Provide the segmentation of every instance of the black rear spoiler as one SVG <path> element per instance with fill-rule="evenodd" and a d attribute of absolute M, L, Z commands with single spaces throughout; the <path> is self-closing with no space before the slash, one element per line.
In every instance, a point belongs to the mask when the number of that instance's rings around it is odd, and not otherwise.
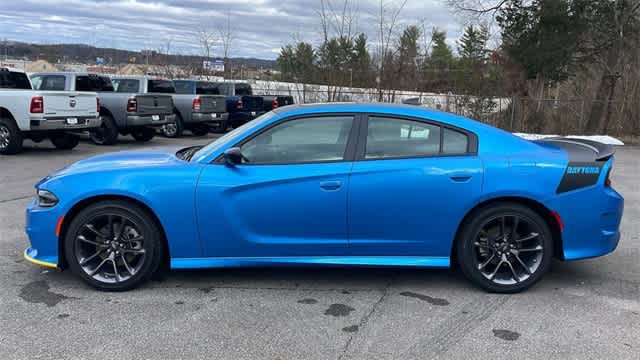
<path fill-rule="evenodd" d="M 554 137 L 552 138 L 547 138 L 535 141 L 539 142 L 552 144 L 562 148 L 569 154 L 571 161 L 587 162 L 594 161 L 605 161 L 612 157 L 616 151 L 615 145 L 606 144 L 591 140 L 575 138 L 559 137 Z"/>

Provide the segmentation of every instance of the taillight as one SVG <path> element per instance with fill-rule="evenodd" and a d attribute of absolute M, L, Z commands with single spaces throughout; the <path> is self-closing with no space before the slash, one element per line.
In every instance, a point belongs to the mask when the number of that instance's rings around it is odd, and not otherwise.
<path fill-rule="evenodd" d="M 137 112 L 137 100 L 134 98 L 129 98 L 127 104 L 127 112 Z"/>
<path fill-rule="evenodd" d="M 237 100 L 236 104 L 236 108 L 238 109 L 242 109 L 243 108 L 243 104 L 242 100 Z"/>
<path fill-rule="evenodd" d="M 613 167 L 610 167 L 606 175 L 605 181 L 604 183 L 606 187 L 611 187 L 612 183 L 610 176 L 611 176 L 612 168 Z"/>
<path fill-rule="evenodd" d="M 44 113 L 44 101 L 42 96 L 36 96 L 38 97 L 34 97 L 31 99 L 30 110 L 31 113 Z"/>
<path fill-rule="evenodd" d="M 274 99 L 272 102 L 272 109 L 278 108 L 279 104 L 277 100 L 278 99 Z"/>
<path fill-rule="evenodd" d="M 195 97 L 192 101 L 192 110 L 195 111 L 200 111 L 201 107 L 201 100 L 199 97 Z"/>
<path fill-rule="evenodd" d="M 100 113 L 100 100 L 97 96 L 96 98 L 96 106 L 97 104 L 96 111 L 98 113 Z"/>

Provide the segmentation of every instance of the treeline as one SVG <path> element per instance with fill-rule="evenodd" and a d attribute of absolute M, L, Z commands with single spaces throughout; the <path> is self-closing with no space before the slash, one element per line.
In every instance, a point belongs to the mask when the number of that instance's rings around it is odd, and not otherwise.
<path fill-rule="evenodd" d="M 579 128 L 586 133 L 602 132 L 640 135 L 640 121 L 636 120 L 640 109 L 640 0 L 449 0 L 450 7 L 460 14 L 466 14 L 472 25 L 467 25 L 453 48 L 447 44 L 445 32 L 437 28 L 427 30 L 423 24 L 397 25 L 396 18 L 385 14 L 398 14 L 381 7 L 379 22 L 380 31 L 370 40 L 366 34 L 353 34 L 349 31 L 335 31 L 330 37 L 327 32 L 318 46 L 302 41 L 283 47 L 277 61 L 284 81 L 325 84 L 334 89 L 328 99 L 336 101 L 342 87 L 365 87 L 378 89 L 378 101 L 394 101 L 395 90 L 404 90 L 469 95 L 471 111 L 479 117 L 496 110 L 492 97 L 526 98 L 525 106 L 501 111 L 521 112 L 520 117 L 530 130 L 541 131 L 568 128 Z M 330 7 L 347 9 L 339 14 L 331 13 L 335 26 L 329 28 L 342 29 L 354 22 L 353 14 L 348 12 L 350 1 L 345 0 L 343 5 Z M 575 105 L 575 101 L 582 101 L 578 107 L 572 105 L 575 113 L 568 117 L 562 103 L 570 100 Z M 559 126 L 568 121 L 581 122 L 579 126 Z M 327 20 L 319 11 L 324 29 Z M 495 24 L 491 35 L 487 23 Z M 323 7 L 331 2 L 321 1 Z M 500 45 L 490 47 L 496 40 Z"/>

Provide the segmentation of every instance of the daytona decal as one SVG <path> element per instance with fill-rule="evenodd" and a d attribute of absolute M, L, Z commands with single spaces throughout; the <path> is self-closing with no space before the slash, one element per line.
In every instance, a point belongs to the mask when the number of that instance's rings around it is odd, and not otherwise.
<path fill-rule="evenodd" d="M 557 193 L 562 193 L 589 186 L 595 185 L 599 178 L 603 166 L 605 162 L 570 162 L 566 169 L 563 177 L 557 189 Z"/>

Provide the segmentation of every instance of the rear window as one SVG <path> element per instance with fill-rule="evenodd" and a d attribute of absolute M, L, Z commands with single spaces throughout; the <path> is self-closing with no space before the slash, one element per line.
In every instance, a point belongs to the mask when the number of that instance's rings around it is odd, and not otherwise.
<path fill-rule="evenodd" d="M 54 91 L 64 91 L 65 87 L 66 77 L 63 75 L 36 75 L 31 78 L 32 85 L 35 90 Z"/>
<path fill-rule="evenodd" d="M 148 80 L 148 87 L 147 91 L 150 93 L 176 93 L 176 91 L 173 82 L 168 80 Z"/>
<path fill-rule="evenodd" d="M 113 79 L 112 82 L 116 92 L 123 93 L 136 93 L 140 92 L 139 87 L 140 89 L 140 81 L 135 79 Z"/>
<path fill-rule="evenodd" d="M 173 82 L 174 84 L 175 90 L 177 94 L 193 94 L 193 82 L 191 81 L 175 81 Z"/>
<path fill-rule="evenodd" d="M 4 70 L 0 70 L 0 88 L 19 89 L 31 89 L 31 85 L 29 80 L 26 74 L 19 72 L 15 72 Z"/>
<path fill-rule="evenodd" d="M 250 85 L 248 84 L 239 83 L 235 84 L 235 94 L 239 96 L 252 95 L 252 90 Z"/>
<path fill-rule="evenodd" d="M 204 81 L 201 81 L 196 83 L 196 94 L 201 95 L 220 95 L 221 93 L 219 88 L 216 84 Z"/>
<path fill-rule="evenodd" d="M 110 78 L 103 76 L 91 75 L 76 76 L 75 90 L 78 91 L 103 92 L 113 92 L 114 90 L 113 85 Z"/>
<path fill-rule="evenodd" d="M 232 84 L 222 83 L 210 83 L 213 84 L 211 85 L 216 87 L 219 94 L 226 95 L 232 95 L 231 88 Z"/>

